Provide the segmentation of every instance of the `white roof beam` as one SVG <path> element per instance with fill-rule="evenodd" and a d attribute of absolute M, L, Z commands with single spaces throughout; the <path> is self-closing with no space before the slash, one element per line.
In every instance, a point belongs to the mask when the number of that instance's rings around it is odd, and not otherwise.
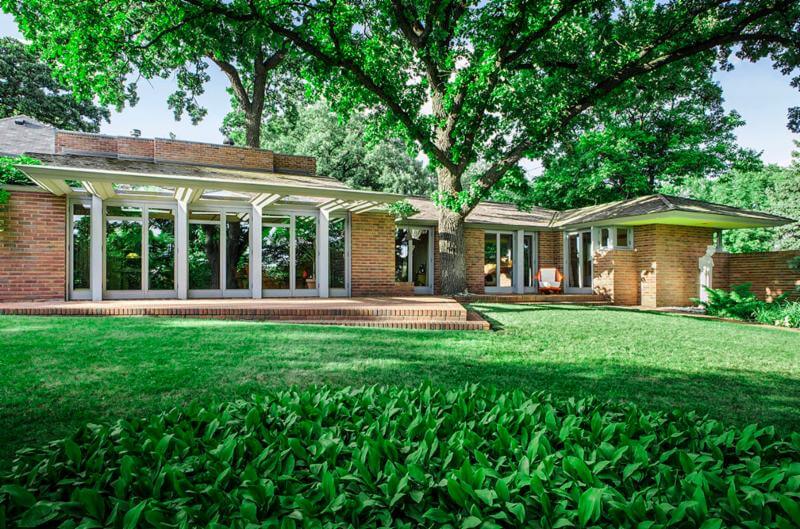
<path fill-rule="evenodd" d="M 325 202 L 319 206 L 320 210 L 329 213 L 342 209 L 346 209 L 348 204 L 344 201 L 339 199 L 335 199 Z"/>
<path fill-rule="evenodd" d="M 351 209 L 351 212 L 355 214 L 365 213 L 379 206 L 379 204 L 375 202 L 370 201 L 358 206 Z"/>
<path fill-rule="evenodd" d="M 174 198 L 179 202 L 186 204 L 190 204 L 198 201 L 202 196 L 205 190 L 203 188 L 185 187 L 175 187 Z"/>
<path fill-rule="evenodd" d="M 64 180 L 55 179 L 33 178 L 29 176 L 30 179 L 40 187 L 57 196 L 68 194 L 72 192 L 72 189 L 68 186 Z"/>
<path fill-rule="evenodd" d="M 116 194 L 112 184 L 108 182 L 96 182 L 82 181 L 81 184 L 90 194 L 96 196 L 101 199 L 106 200 L 115 196 Z"/>
<path fill-rule="evenodd" d="M 279 201 L 283 196 L 279 194 L 261 193 L 260 194 L 254 195 L 251 202 L 255 207 L 262 210 L 266 207 Z"/>

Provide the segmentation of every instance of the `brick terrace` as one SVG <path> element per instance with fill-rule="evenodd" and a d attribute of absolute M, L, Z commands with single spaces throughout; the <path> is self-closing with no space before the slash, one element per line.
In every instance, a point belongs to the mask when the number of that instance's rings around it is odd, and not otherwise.
<path fill-rule="evenodd" d="M 158 316 L 240 320 L 279 321 L 286 323 L 309 323 L 327 325 L 338 325 L 414 329 L 447 330 L 489 330 L 489 324 L 457 302 L 449 298 L 429 296 L 408 297 L 344 298 L 273 298 L 257 300 L 248 299 L 168 300 L 134 300 L 93 302 L 87 301 L 68 301 L 0 303 L 0 315 L 71 316 Z"/>

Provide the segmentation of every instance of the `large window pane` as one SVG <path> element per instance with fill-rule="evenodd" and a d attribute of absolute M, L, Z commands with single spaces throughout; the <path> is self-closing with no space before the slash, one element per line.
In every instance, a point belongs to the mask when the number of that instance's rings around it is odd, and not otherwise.
<path fill-rule="evenodd" d="M 290 226 L 264 226 L 262 230 L 262 288 L 267 289 L 290 289 Z"/>
<path fill-rule="evenodd" d="M 399 282 L 409 282 L 409 277 L 408 263 L 409 259 L 409 233 L 407 229 L 401 228 L 396 229 L 395 246 L 395 280 Z"/>
<path fill-rule="evenodd" d="M 413 257 L 412 261 L 414 269 L 413 274 L 413 282 L 415 287 L 426 287 L 430 286 L 429 279 L 429 251 L 430 231 L 427 229 L 412 229 L 413 249 Z"/>
<path fill-rule="evenodd" d="M 189 235 L 188 263 L 189 273 L 189 289 L 210 289 L 215 290 L 220 288 L 220 228 L 218 224 L 190 224 Z"/>
<path fill-rule="evenodd" d="M 484 252 L 484 266 L 485 286 L 497 286 L 497 234 L 493 233 L 485 233 Z"/>
<path fill-rule="evenodd" d="M 592 252 L 592 247 L 591 232 L 584 232 L 581 240 L 582 248 L 582 287 L 587 288 L 592 286 L 592 261 L 593 257 Z"/>
<path fill-rule="evenodd" d="M 532 287 L 534 283 L 534 278 L 536 273 L 533 268 L 534 244 L 534 235 L 524 235 L 523 241 L 524 241 L 523 247 L 524 273 L 523 271 L 524 281 L 524 287 Z"/>
<path fill-rule="evenodd" d="M 568 241 L 569 259 L 569 272 L 568 285 L 571 287 L 576 288 L 580 286 L 579 281 L 580 268 L 579 253 L 579 248 L 578 243 L 579 237 L 576 233 L 572 235 L 569 235 Z"/>
<path fill-rule="evenodd" d="M 499 287 L 511 287 L 513 283 L 513 236 L 510 234 L 500 234 L 500 260 L 499 283 Z"/>
<path fill-rule="evenodd" d="M 106 222 L 106 290 L 142 290 L 142 220 L 115 220 L 111 219 Z"/>
<path fill-rule="evenodd" d="M 630 244 L 629 232 L 628 228 L 616 228 L 616 246 L 622 248 L 628 248 Z"/>
<path fill-rule="evenodd" d="M 250 255 L 249 248 L 249 216 L 245 214 L 228 213 L 226 220 L 226 289 L 249 289 L 249 259 Z"/>
<path fill-rule="evenodd" d="M 295 232 L 296 236 L 295 247 L 295 258 L 296 262 L 295 271 L 295 289 L 311 289 L 316 288 L 316 276 L 315 272 L 316 262 L 316 217 L 310 216 L 297 216 L 295 219 Z"/>
<path fill-rule="evenodd" d="M 148 209 L 148 236 L 149 254 L 148 258 L 149 290 L 171 290 L 175 288 L 174 279 L 175 248 L 174 221 L 174 215 L 172 209 Z"/>
<path fill-rule="evenodd" d="M 77 204 L 73 204 L 72 211 L 72 263 L 73 289 L 86 289 L 90 288 L 90 235 L 91 213 L 89 205 Z"/>
<path fill-rule="evenodd" d="M 329 284 L 330 288 L 346 288 L 346 219 L 342 218 L 331 218 L 329 225 Z"/>

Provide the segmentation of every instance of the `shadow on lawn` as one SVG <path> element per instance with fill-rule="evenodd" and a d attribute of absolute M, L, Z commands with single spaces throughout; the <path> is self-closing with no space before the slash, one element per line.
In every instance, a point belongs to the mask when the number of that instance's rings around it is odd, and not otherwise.
<path fill-rule="evenodd" d="M 307 326 L 291 326 L 245 322 L 160 319 L 103 321 L 67 338 L 56 359 L 53 352 L 12 352 L 7 358 L 19 357 L 16 372 L 0 366 L 0 379 L 17 384 L 0 390 L 0 463 L 10 458 L 13 450 L 67 435 L 80 424 L 155 413 L 192 400 L 227 400 L 249 396 L 266 388 L 329 383 L 336 386 L 385 385 L 415 385 L 428 380 L 445 387 L 459 387 L 475 381 L 509 390 L 547 391 L 562 397 L 595 395 L 602 399 L 622 399 L 650 409 L 690 408 L 740 427 L 753 422 L 775 425 L 780 431 L 800 431 L 800 379 L 778 373 L 717 368 L 707 372 L 686 372 L 663 365 L 643 365 L 609 357 L 575 359 L 536 355 L 536 335 L 519 337 L 520 325 L 497 321 L 491 314 L 538 311 L 591 311 L 620 309 L 572 306 L 516 306 L 478 305 L 483 315 L 500 326 L 508 326 L 508 333 L 448 332 L 442 333 Z M 42 320 L 32 318 L 19 321 L 34 336 Z M 725 325 L 721 322 L 692 319 L 699 324 Z M 80 327 L 77 317 L 64 326 Z M 12 381 L 15 376 L 28 376 L 28 380 Z M 48 365 L 48 374 L 40 373 L 42 365 Z M 654 313 L 673 318 L 682 316 Z"/>

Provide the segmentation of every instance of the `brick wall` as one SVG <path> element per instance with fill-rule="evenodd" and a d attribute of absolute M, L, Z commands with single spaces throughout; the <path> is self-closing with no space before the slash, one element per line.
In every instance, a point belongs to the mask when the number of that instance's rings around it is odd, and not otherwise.
<path fill-rule="evenodd" d="M 556 268 L 560 273 L 564 274 L 563 259 L 563 232 L 557 231 L 542 231 L 538 233 L 538 252 L 539 268 Z"/>
<path fill-rule="evenodd" d="M 0 301 L 27 301 L 65 299 L 66 295 L 66 198 L 38 192 L 12 191 L 9 202 L 2 213 L 5 219 L 5 231 L 0 232 Z"/>
<path fill-rule="evenodd" d="M 774 296 L 787 292 L 795 292 L 795 288 L 800 286 L 800 274 L 789 268 L 788 263 L 793 257 L 800 256 L 800 251 L 776 251 L 738 254 L 721 253 L 713 255 L 714 267 L 714 274 L 712 280 L 712 287 L 729 289 L 733 286 L 748 282 L 752 284 L 751 291 L 762 299 L 771 300 Z"/>
<path fill-rule="evenodd" d="M 252 169 L 291 173 L 316 174 L 316 160 L 312 157 L 277 154 L 267 150 L 225 145 L 164 139 L 154 139 L 112 136 L 68 131 L 57 131 L 55 142 L 55 152 L 61 154 L 92 154 L 117 156 L 124 159 L 136 159 Z"/>
<path fill-rule="evenodd" d="M 395 283 L 395 260 L 394 250 L 396 225 L 392 215 L 384 213 L 368 213 L 351 216 L 351 291 L 353 296 L 386 295 L 413 295 L 413 284 L 409 282 Z"/>
<path fill-rule="evenodd" d="M 596 251 L 594 258 L 594 269 L 593 285 L 595 292 L 605 296 L 616 305 L 639 305 L 639 285 L 638 256 L 635 251 L 626 249 Z"/>
<path fill-rule="evenodd" d="M 484 243 L 485 233 L 483 229 L 469 228 L 465 228 L 465 257 L 467 288 L 470 293 L 475 294 L 483 294 L 485 291 L 484 260 Z"/>
<path fill-rule="evenodd" d="M 304 156 L 289 155 L 277 153 L 273 153 L 273 163 L 275 172 L 295 173 L 299 174 L 316 175 L 316 162 L 315 158 Z"/>

